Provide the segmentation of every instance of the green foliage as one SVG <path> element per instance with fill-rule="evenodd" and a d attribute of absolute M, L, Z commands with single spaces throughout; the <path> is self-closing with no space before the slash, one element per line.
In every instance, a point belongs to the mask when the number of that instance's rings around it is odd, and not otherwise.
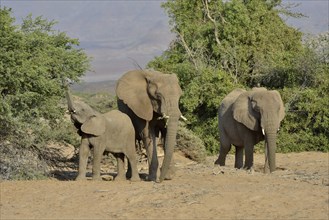
<path fill-rule="evenodd" d="M 219 146 L 218 143 L 218 131 L 217 116 L 218 106 L 219 106 L 224 94 L 227 94 L 233 87 L 233 85 L 225 74 L 221 71 L 211 68 L 209 65 L 208 67 L 201 69 L 201 74 L 192 79 L 184 91 L 184 94 L 181 99 L 182 110 L 188 119 L 189 127 L 190 128 L 203 139 L 206 144 L 207 150 L 211 153 L 216 152 Z"/>
<path fill-rule="evenodd" d="M 329 40 L 329 31 L 316 37 L 310 38 L 304 44 L 305 48 L 304 53 L 297 57 L 297 61 L 295 67 L 296 71 L 295 78 L 291 86 L 283 89 L 281 93 L 286 104 L 286 109 L 287 113 L 280 133 L 279 142 L 283 147 L 279 147 L 282 152 L 313 150 L 329 152 L 329 60 L 328 56 Z"/>
<path fill-rule="evenodd" d="M 60 101 L 64 95 L 63 80 L 69 79 L 74 82 L 80 81 L 78 80 L 90 66 L 90 58 L 88 58 L 84 51 L 78 48 L 79 44 L 78 40 L 69 38 L 65 33 L 53 30 L 54 21 L 48 21 L 40 16 L 34 19 L 31 14 L 25 18 L 20 25 L 14 25 L 15 20 L 11 15 L 11 9 L 0 7 L 0 91 L 1 95 L 0 100 L 0 141 L 1 149 L 5 143 L 10 146 L 15 151 L 22 147 L 22 157 L 25 157 L 23 152 L 28 151 L 40 153 L 44 147 L 49 141 L 69 142 L 76 143 L 72 135 L 66 133 L 68 127 L 66 123 L 62 121 L 65 109 L 59 105 Z M 29 178 L 29 171 L 22 171 L 20 175 L 18 171 L 18 176 L 25 176 Z M 30 149 L 38 149 L 41 151 L 34 151 Z M 12 157 L 8 154 L 8 158 Z"/>
<path fill-rule="evenodd" d="M 6 8 L 0 8 L 0 44 L 2 45 L 0 49 L 0 71 L 1 79 L 0 83 L 1 99 L 1 110 L 0 119 L 6 121 L 5 126 L 8 128 L 11 118 L 24 122 L 30 123 L 41 118 L 53 121 L 62 117 L 64 110 L 58 107 L 59 101 L 63 95 L 63 91 L 62 80 L 67 78 L 77 82 L 79 79 L 89 67 L 89 59 L 82 50 L 75 47 L 79 44 L 77 39 L 70 39 L 65 33 L 52 30 L 52 26 L 56 23 L 53 21 L 49 22 L 41 17 L 33 19 L 31 15 L 25 18 L 20 26 L 14 26 L 14 18 L 11 17 L 11 10 Z"/>
<path fill-rule="evenodd" d="M 247 1 L 238 0 L 226 1 L 217 1 L 195 0 L 191 1 L 185 0 L 183 1 L 169 1 L 163 4 L 171 19 L 172 31 L 177 34 L 177 38 L 173 43 L 169 51 L 176 50 L 184 55 L 180 56 L 188 59 L 198 68 L 200 58 L 204 58 L 202 63 L 214 66 L 223 70 L 233 78 L 235 82 L 239 82 L 250 87 L 261 81 L 263 77 L 266 77 L 269 71 L 277 67 L 284 68 L 288 67 L 293 61 L 293 57 L 302 51 L 301 39 L 302 33 L 286 25 L 280 15 L 284 10 L 273 6 L 280 6 L 281 1 L 265 1 L 261 0 Z"/>
<path fill-rule="evenodd" d="M 329 85 L 327 80 L 325 80 L 327 84 L 325 89 L 322 84 L 319 89 L 312 89 L 308 88 L 302 90 L 286 89 L 282 92 L 284 99 L 288 99 L 286 107 L 288 111 L 287 112 L 286 117 L 282 125 L 282 131 L 280 131 L 279 142 L 280 151 L 284 152 L 299 151 L 309 151 L 311 150 L 329 152 L 329 92 Z M 326 78 L 328 79 L 329 73 Z"/>
<path fill-rule="evenodd" d="M 170 0 L 162 5 L 170 17 L 172 32 L 176 34 L 176 38 L 171 44 L 167 51 L 149 63 L 149 67 L 168 73 L 175 72 L 178 76 L 184 93 L 180 102 L 180 108 L 189 121 L 188 127 L 194 131 L 204 142 L 209 153 L 215 153 L 219 150 L 217 120 L 217 110 L 222 99 L 234 88 L 249 88 L 260 84 L 270 89 L 277 89 L 282 94 L 286 107 L 287 115 L 282 125 L 279 137 L 279 151 L 284 152 L 306 150 L 315 150 L 328 151 L 328 105 L 329 101 L 328 94 L 328 33 L 302 43 L 302 33 L 286 24 L 283 17 L 289 16 L 300 17 L 301 15 L 290 11 L 282 5 L 281 0 L 266 1 L 262 0 L 245 1 L 239 0 L 226 1 L 188 0 Z"/>

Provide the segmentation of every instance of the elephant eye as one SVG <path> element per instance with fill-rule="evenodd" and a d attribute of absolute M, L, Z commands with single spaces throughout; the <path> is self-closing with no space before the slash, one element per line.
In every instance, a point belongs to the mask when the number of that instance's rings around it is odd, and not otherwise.
<path fill-rule="evenodd" d="M 254 110 L 259 112 L 260 110 L 258 105 L 257 107 L 257 102 L 255 100 L 251 100 L 251 103 L 252 107 Z"/>
<path fill-rule="evenodd" d="M 158 94 L 157 90 L 157 86 L 154 84 L 150 83 L 148 86 L 148 92 L 152 97 L 156 98 L 157 96 L 157 92 Z"/>
<path fill-rule="evenodd" d="M 161 99 L 161 94 L 159 92 L 155 92 L 155 95 L 157 99 Z"/>

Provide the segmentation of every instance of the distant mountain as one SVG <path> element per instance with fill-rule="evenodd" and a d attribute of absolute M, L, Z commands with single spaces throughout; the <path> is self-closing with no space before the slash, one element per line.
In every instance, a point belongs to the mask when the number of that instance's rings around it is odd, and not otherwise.
<path fill-rule="evenodd" d="M 116 80 L 107 80 L 109 81 L 93 82 L 84 82 L 77 84 L 72 85 L 71 88 L 74 92 L 85 93 L 92 94 L 104 92 L 109 93 L 115 95 L 115 92 Z"/>

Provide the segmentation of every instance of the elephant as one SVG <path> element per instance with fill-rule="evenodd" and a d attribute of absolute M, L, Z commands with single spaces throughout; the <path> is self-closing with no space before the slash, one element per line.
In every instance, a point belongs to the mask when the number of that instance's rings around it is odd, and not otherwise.
<path fill-rule="evenodd" d="M 276 163 L 275 159 L 277 134 L 281 122 L 285 115 L 285 108 L 279 92 L 275 90 L 268 90 L 262 87 L 256 87 L 249 91 L 241 89 L 236 89 L 229 93 L 222 101 L 218 111 L 218 118 L 220 137 L 220 150 L 218 158 L 214 163 L 224 167 L 227 153 L 231 150 L 231 145 L 234 145 L 236 149 L 235 156 L 235 168 L 253 169 L 253 155 L 254 145 L 265 139 L 265 161 L 264 172 L 269 173 L 275 171 L 276 167 Z M 245 151 L 245 162 L 243 166 L 243 159 L 244 149 Z"/>
<path fill-rule="evenodd" d="M 140 180 L 137 168 L 137 164 L 135 142 L 135 133 L 133 125 L 129 117 L 125 114 L 117 110 L 113 110 L 103 114 L 96 111 L 87 104 L 81 101 L 73 101 L 72 97 L 68 89 L 66 92 L 66 96 L 68 104 L 68 109 L 70 113 L 71 119 L 78 131 L 78 133 L 81 137 L 81 144 L 79 150 L 79 168 L 76 180 L 82 180 L 86 178 L 86 169 L 90 148 L 93 148 L 92 180 L 101 180 L 100 169 L 101 160 L 104 152 L 110 152 L 117 158 L 117 175 L 114 180 L 122 180 L 126 179 L 126 176 L 132 181 L 138 181 Z M 125 174 L 124 161 L 126 156 L 129 160 L 127 175 Z"/>
<path fill-rule="evenodd" d="M 161 182 L 166 179 L 167 180 L 172 179 L 174 174 L 173 155 L 178 127 L 179 119 L 182 118 L 185 120 L 179 108 L 179 101 L 182 91 L 179 85 L 179 80 L 175 74 L 166 74 L 152 70 L 131 70 L 122 75 L 118 81 L 116 87 L 117 102 L 119 110 L 129 115 L 133 123 L 135 130 L 137 140 L 142 140 L 147 152 L 149 167 L 149 172 L 147 180 L 152 181 Z M 157 173 L 159 164 L 157 156 L 156 141 L 156 137 L 159 137 L 160 133 L 164 144 L 164 158 L 160 173 L 159 179 Z"/>

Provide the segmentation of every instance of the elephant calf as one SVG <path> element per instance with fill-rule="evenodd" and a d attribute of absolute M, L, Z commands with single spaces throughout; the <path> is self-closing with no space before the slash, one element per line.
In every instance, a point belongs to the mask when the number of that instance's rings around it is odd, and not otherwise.
<path fill-rule="evenodd" d="M 117 110 L 113 110 L 104 114 L 99 113 L 91 108 L 90 106 L 83 102 L 79 101 L 73 102 L 69 91 L 67 91 L 68 108 L 71 115 L 71 118 L 74 124 L 79 130 L 78 132 L 81 137 L 81 143 L 79 151 L 79 171 L 76 180 L 85 179 L 86 177 L 86 170 L 87 162 L 91 146 L 93 149 L 93 159 L 92 174 L 93 180 L 101 180 L 100 171 L 100 165 L 103 154 L 106 151 L 110 152 L 117 158 L 117 175 L 115 179 L 126 179 L 124 164 L 125 155 L 128 158 L 129 164 L 127 176 L 132 181 L 136 181 L 140 180 L 137 168 L 135 141 L 135 131 L 132 123 L 129 117 L 125 114 Z"/>

